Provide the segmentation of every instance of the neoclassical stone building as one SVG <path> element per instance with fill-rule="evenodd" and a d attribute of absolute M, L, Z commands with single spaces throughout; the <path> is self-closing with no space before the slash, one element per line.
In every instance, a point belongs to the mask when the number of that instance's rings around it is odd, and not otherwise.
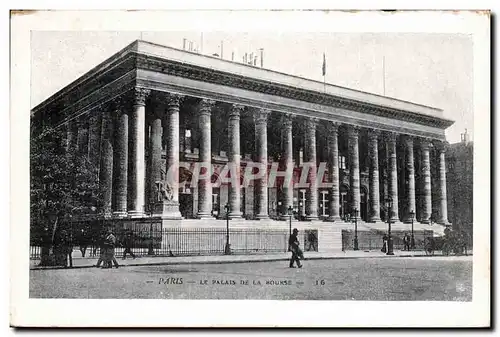
<path fill-rule="evenodd" d="M 65 128 L 67 151 L 75 151 L 99 165 L 99 183 L 104 196 L 103 215 L 114 218 L 160 218 L 164 226 L 217 226 L 220 222 L 209 220 L 225 216 L 224 205 L 229 204 L 229 215 L 235 226 L 261 227 L 286 226 L 279 220 L 291 205 L 301 217 L 295 227 L 316 228 L 326 233 L 353 226 L 344 219 L 356 209 L 364 224 L 359 228 L 384 228 L 388 213 L 383 201 L 390 197 L 393 201 L 391 220 L 401 228 L 408 228 L 410 212 L 415 212 L 419 228 L 425 228 L 429 222 L 447 224 L 446 164 L 445 159 L 446 140 L 444 131 L 454 122 L 442 117 L 442 111 L 435 108 L 318 82 L 269 70 L 137 40 L 34 108 L 31 115 L 39 133 L 49 128 Z M 243 188 L 235 184 L 220 184 L 217 175 L 227 162 L 243 168 L 251 162 L 259 162 L 271 168 L 273 161 L 284 167 L 293 167 L 294 181 L 298 181 L 304 163 L 327 163 L 325 179 L 332 185 L 327 188 L 319 188 L 315 170 L 308 170 L 309 187 L 269 186 L 267 179 L 260 179 Z M 192 162 L 212 163 L 214 168 L 212 179 L 190 184 Z M 168 169 L 173 167 L 185 183 L 180 189 L 165 182 Z M 332 244 L 320 236 L 320 246 Z"/>

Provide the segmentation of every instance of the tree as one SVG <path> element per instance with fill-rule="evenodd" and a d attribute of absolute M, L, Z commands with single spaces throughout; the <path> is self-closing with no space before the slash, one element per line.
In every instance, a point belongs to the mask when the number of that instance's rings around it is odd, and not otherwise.
<path fill-rule="evenodd" d="M 54 243 L 54 237 L 58 228 L 66 226 L 71 222 L 71 217 L 87 215 L 101 205 L 98 183 L 98 168 L 89 161 L 88 157 L 79 155 L 74 151 L 66 151 L 63 133 L 60 129 L 54 129 L 40 137 L 31 137 L 30 152 L 30 173 L 31 177 L 30 186 L 30 240 L 32 245 L 40 245 L 42 249 L 41 265 L 50 264 L 50 251 Z"/>

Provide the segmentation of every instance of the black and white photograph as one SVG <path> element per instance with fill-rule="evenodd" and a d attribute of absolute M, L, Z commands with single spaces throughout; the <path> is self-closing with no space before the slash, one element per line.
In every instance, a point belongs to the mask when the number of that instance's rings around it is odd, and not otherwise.
<path fill-rule="evenodd" d="M 12 282 L 11 323 L 29 326 L 270 326 L 488 326 L 490 289 L 489 150 L 489 54 L 489 15 L 473 12 L 349 12 L 143 11 L 41 11 L 29 14 L 11 16 L 12 33 L 20 40 L 12 44 L 13 75 L 18 76 L 23 102 L 12 133 L 13 143 L 19 146 L 13 177 L 20 185 L 13 198 L 12 240 L 17 243 Z M 94 310 L 125 310 L 143 310 L 145 314 L 84 320 Z M 322 313 L 315 317 L 301 309 L 287 318 L 276 318 L 277 311 L 291 312 L 302 306 Z M 173 318 L 197 310 L 209 312 L 204 318 Z M 19 310 L 24 307 L 43 309 L 46 319 Z M 359 311 L 371 312 L 343 320 L 338 316 Z M 239 318 L 249 304 L 256 316 Z M 442 318 L 432 314 L 443 310 L 457 315 Z M 385 307 L 395 314 L 381 317 Z M 160 316 L 161 307 L 169 312 L 169 317 Z M 336 317 L 325 315 L 331 306 Z M 106 16 L 117 20 L 106 24 Z"/>

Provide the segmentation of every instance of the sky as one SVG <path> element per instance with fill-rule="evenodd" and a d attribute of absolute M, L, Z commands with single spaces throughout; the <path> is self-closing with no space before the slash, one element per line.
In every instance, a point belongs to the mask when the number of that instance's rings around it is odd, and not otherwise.
<path fill-rule="evenodd" d="M 316 80 L 323 81 L 322 70 L 323 52 L 326 56 L 326 82 L 332 84 L 404 100 L 443 109 L 443 117 L 454 120 L 455 124 L 446 130 L 447 140 L 451 143 L 459 142 L 461 133 L 466 129 L 473 140 L 473 58 L 471 37 L 463 34 L 395 33 L 282 32 L 276 31 L 235 32 L 225 31 L 140 32 L 136 31 L 31 31 L 31 104 L 32 108 L 136 39 L 140 39 L 182 49 L 184 38 L 193 42 L 193 46 L 205 54 L 219 53 L 223 44 L 223 59 L 231 60 L 233 51 L 237 62 L 241 62 L 245 52 L 259 54 L 259 48 L 264 48 L 264 68 Z"/>

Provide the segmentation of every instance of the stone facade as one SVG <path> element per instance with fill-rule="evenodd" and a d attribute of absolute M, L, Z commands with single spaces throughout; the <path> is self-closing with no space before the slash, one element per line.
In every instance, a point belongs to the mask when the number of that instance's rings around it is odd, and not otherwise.
<path fill-rule="evenodd" d="M 326 220 L 330 223 L 343 223 L 347 215 L 358 211 L 363 222 L 377 223 L 387 219 L 386 198 L 391 197 L 394 205 L 390 216 L 393 223 L 408 223 L 410 210 L 417 214 L 416 222 L 430 223 L 432 214 L 438 214 L 437 222 L 447 224 L 447 214 L 446 163 L 444 130 L 454 123 L 439 116 L 441 111 L 434 108 L 328 85 L 324 87 L 317 82 L 303 79 L 300 88 L 294 85 L 296 78 L 267 70 L 142 42 L 138 40 L 32 110 L 32 118 L 37 119 L 49 112 L 53 114 L 54 126 L 67 125 L 67 151 L 77 150 L 90 156 L 100 167 L 100 184 L 105 200 L 101 212 L 107 216 L 144 218 L 157 217 L 166 221 L 186 218 L 211 219 L 225 215 L 224 205 L 228 205 L 230 218 L 264 220 L 286 218 L 288 207 L 293 207 L 302 221 Z M 261 178 L 242 188 L 240 171 L 252 163 L 260 163 L 265 178 L 276 160 L 281 170 L 294 171 L 293 182 L 298 183 L 303 164 L 311 166 L 307 174 L 308 188 L 285 184 L 269 187 L 267 179 Z M 184 184 L 179 179 L 181 170 L 191 168 L 196 163 L 208 163 L 215 166 L 203 167 L 199 174 L 207 176 L 196 185 Z M 218 168 L 228 163 L 238 179 L 234 184 L 220 183 Z M 321 161 L 326 163 L 326 180 L 332 186 L 322 189 L 316 169 Z M 436 165 L 437 175 L 431 180 L 431 165 Z M 438 202 L 433 204 L 433 188 L 437 190 Z M 437 153 L 438 161 L 430 160 Z"/>

